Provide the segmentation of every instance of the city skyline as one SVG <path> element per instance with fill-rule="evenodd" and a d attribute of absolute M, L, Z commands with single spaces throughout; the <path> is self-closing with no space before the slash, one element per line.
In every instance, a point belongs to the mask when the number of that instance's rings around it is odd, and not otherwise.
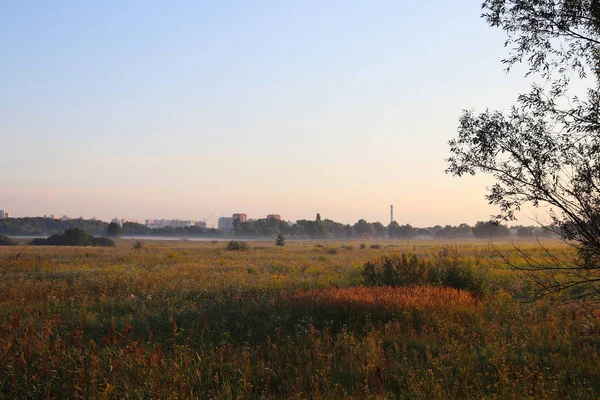
<path fill-rule="evenodd" d="M 388 220 L 372 220 L 362 217 L 360 217 L 353 221 L 339 221 L 318 213 L 313 216 L 308 216 L 290 219 L 283 217 L 279 214 L 255 215 L 243 213 L 235 213 L 220 216 L 212 215 L 208 218 L 162 218 L 148 217 L 140 219 L 116 216 L 109 218 L 100 218 L 96 216 L 88 217 L 84 215 L 74 216 L 54 214 L 32 215 L 14 215 L 4 210 L 0 210 L 0 220 L 6 218 L 46 218 L 66 221 L 73 220 L 84 220 L 108 222 L 118 222 L 121 226 L 126 222 L 131 222 L 153 228 L 198 226 L 204 228 L 220 228 L 222 221 L 225 226 L 232 226 L 234 220 L 242 216 L 241 222 L 254 221 L 273 218 L 290 223 L 294 223 L 300 220 L 307 220 L 311 221 L 316 219 L 317 214 L 324 220 L 332 220 L 344 224 L 352 225 L 361 220 L 365 220 L 370 223 L 381 222 L 384 226 L 388 226 L 392 222 L 396 222 L 400 225 L 404 225 L 408 224 L 414 227 L 454 226 L 458 226 L 464 223 L 471 225 L 481 221 L 489 221 L 485 217 L 475 221 L 464 221 L 460 223 L 454 224 L 435 223 L 427 225 L 419 225 L 409 221 L 397 221 L 393 213 L 388 216 Z M 508 224 L 512 226 L 531 225 L 540 225 L 538 221 L 533 221 L 529 220 L 524 222 L 514 221 Z"/>

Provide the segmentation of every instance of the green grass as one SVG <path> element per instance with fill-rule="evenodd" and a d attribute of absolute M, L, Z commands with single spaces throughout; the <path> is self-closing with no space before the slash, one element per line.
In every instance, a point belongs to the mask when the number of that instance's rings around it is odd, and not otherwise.
<path fill-rule="evenodd" d="M 0 399 L 84 397 L 89 398 L 377 398 L 598 398 L 600 394 L 600 324 L 597 306 L 583 303 L 555 304 L 550 299 L 528 304 L 518 302 L 511 294 L 524 286 L 511 272 L 501 267 L 486 244 L 470 242 L 457 245 L 461 263 L 485 275 L 487 289 L 483 297 L 447 287 L 363 287 L 363 264 L 391 252 L 413 252 L 432 262 L 439 260 L 442 244 L 435 242 L 384 242 L 379 249 L 360 248 L 360 243 L 324 241 L 316 248 L 314 242 L 287 242 L 284 248 L 269 242 L 249 243 L 247 251 L 226 251 L 226 242 L 144 242 L 143 248 L 134 251 L 131 241 L 120 241 L 116 248 L 39 248 L 23 246 L 0 248 Z M 533 242 L 522 245 L 541 260 L 546 255 Z M 571 250 L 557 243 L 549 243 L 551 250 L 567 256 Z M 510 252 L 510 245 L 499 244 L 500 250 Z"/>

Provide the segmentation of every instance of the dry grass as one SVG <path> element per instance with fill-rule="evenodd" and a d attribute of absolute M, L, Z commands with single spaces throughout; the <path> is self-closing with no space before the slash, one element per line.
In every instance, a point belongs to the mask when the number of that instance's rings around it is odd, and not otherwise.
<path fill-rule="evenodd" d="M 439 287 L 362 287 L 361 268 L 367 260 L 392 251 L 416 252 L 422 257 L 434 259 L 441 248 L 438 242 L 380 242 L 381 249 L 360 248 L 359 243 L 342 249 L 348 243 L 322 242 L 324 247 L 315 247 L 315 242 L 288 242 L 283 249 L 269 242 L 250 243 L 247 252 L 225 251 L 225 242 L 215 243 L 179 242 L 146 242 L 141 250 L 133 250 L 130 242 L 120 242 L 117 248 L 1 248 L 0 258 L 0 398 L 359 398 L 596 398 L 600 397 L 599 323 L 597 307 L 580 303 L 557 306 L 549 300 L 522 305 L 509 294 L 522 284 L 508 271 L 498 268 L 487 245 L 476 242 L 460 244 L 460 260 L 487 271 L 488 291 L 484 297 L 474 297 L 468 292 Z M 546 255 L 531 242 L 523 246 L 542 259 Z M 549 248 L 568 257 L 570 250 L 552 242 Z M 510 251 L 510 246 L 502 243 L 501 250 Z"/>

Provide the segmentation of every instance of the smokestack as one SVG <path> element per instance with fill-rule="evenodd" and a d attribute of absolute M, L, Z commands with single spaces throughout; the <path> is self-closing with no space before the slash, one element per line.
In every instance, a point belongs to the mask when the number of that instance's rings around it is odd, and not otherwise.
<path fill-rule="evenodd" d="M 394 206 L 392 205 L 390 206 L 391 210 L 391 218 L 390 223 L 394 222 L 394 212 L 393 208 Z"/>

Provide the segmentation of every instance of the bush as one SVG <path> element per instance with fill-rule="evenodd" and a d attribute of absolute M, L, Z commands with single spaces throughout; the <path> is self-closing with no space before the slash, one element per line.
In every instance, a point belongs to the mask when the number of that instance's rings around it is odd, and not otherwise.
<path fill-rule="evenodd" d="M 90 235 L 82 229 L 75 228 L 65 230 L 63 234 L 56 234 L 44 239 L 45 238 L 39 238 L 33 239 L 30 243 L 30 245 L 37 246 L 92 246 L 111 247 L 115 246 L 115 242 L 110 239 L 102 237 L 97 238 Z"/>
<path fill-rule="evenodd" d="M 132 248 L 136 250 L 140 250 L 144 247 L 144 243 L 142 241 L 138 240 L 133 244 Z"/>
<path fill-rule="evenodd" d="M 421 285 L 426 284 L 429 280 L 429 269 L 427 263 L 416 255 L 410 255 L 394 253 L 393 254 L 380 256 L 366 263 L 362 272 L 363 279 L 368 286 L 402 286 Z"/>
<path fill-rule="evenodd" d="M 369 246 L 371 247 L 369 248 L 374 249 L 381 249 L 381 245 L 379 244 L 373 244 Z"/>
<path fill-rule="evenodd" d="M 226 247 L 227 250 L 232 251 L 241 251 L 245 250 L 249 247 L 248 246 L 246 242 L 238 241 L 230 240 L 232 241 L 229 241 Z"/>
<path fill-rule="evenodd" d="M 362 273 L 364 284 L 371 286 L 408 286 L 425 285 L 449 287 L 461 290 L 469 291 L 476 295 L 480 296 L 485 293 L 485 275 L 469 265 L 464 260 L 460 260 L 456 251 L 446 248 L 441 251 L 433 262 L 426 261 L 415 254 L 400 254 L 396 253 L 381 256 L 367 262 L 364 266 Z"/>
<path fill-rule="evenodd" d="M 93 241 L 92 242 L 92 246 L 109 247 L 115 247 L 116 243 L 112 240 L 108 238 L 104 237 L 98 237 L 96 238 L 92 237 Z"/>
<path fill-rule="evenodd" d="M 327 248 L 327 253 L 331 255 L 334 255 L 338 253 L 338 249 L 337 248 L 329 247 L 331 248 Z"/>
<path fill-rule="evenodd" d="M 366 244 L 365 243 L 361 243 L 360 246 L 361 249 L 365 249 L 366 248 Z"/>
<path fill-rule="evenodd" d="M 283 235 L 281 234 L 279 234 L 276 239 L 276 246 L 280 246 L 281 247 L 285 246 L 285 239 Z"/>
<path fill-rule="evenodd" d="M 6 236 L 0 234 L 0 246 L 13 246 L 18 244 L 13 240 Z"/>
<path fill-rule="evenodd" d="M 439 251 L 436 259 L 432 266 L 432 275 L 436 275 L 439 282 L 442 286 L 451 287 L 458 289 L 470 291 L 478 295 L 483 295 L 485 291 L 485 272 L 480 269 L 476 270 L 472 265 L 467 264 L 467 262 L 461 259 L 458 251 L 455 247 L 449 246 L 445 246 Z"/>

